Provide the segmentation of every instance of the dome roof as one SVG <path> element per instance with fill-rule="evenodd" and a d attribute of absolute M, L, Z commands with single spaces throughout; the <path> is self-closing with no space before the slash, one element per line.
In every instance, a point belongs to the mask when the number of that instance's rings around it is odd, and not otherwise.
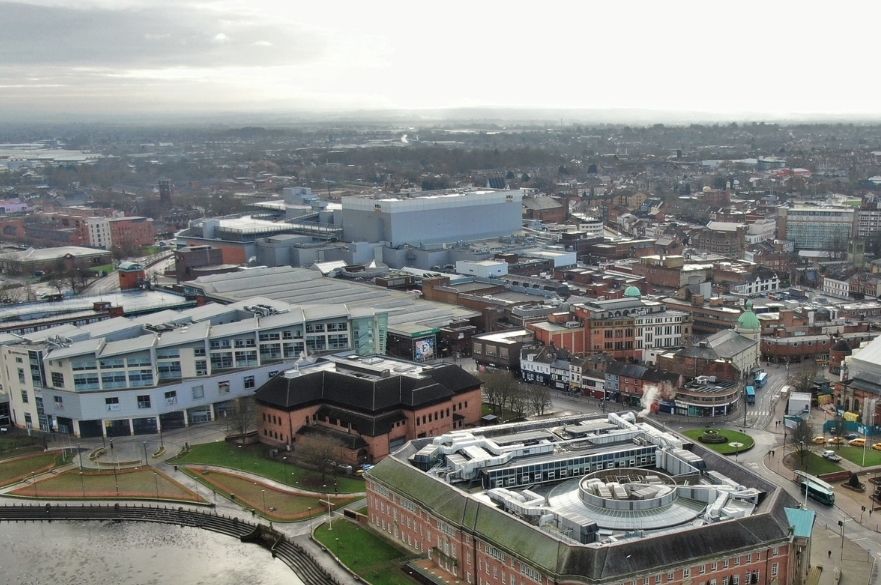
<path fill-rule="evenodd" d="M 761 329 L 760 321 L 756 315 L 752 311 L 750 306 L 737 318 L 737 325 L 738 329 L 749 330 L 754 330 Z"/>
<path fill-rule="evenodd" d="M 641 297 L 641 292 L 639 288 L 631 285 L 626 288 L 623 294 L 624 297 L 639 298 Z"/>

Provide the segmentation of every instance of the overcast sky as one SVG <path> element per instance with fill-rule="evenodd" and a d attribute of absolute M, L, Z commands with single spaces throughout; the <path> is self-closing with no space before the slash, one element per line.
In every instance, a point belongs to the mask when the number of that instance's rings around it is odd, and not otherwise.
<path fill-rule="evenodd" d="M 643 109 L 680 112 L 695 111 L 734 116 L 753 113 L 774 116 L 821 114 L 878 116 L 881 112 L 881 63 L 877 29 L 881 8 L 877 2 L 706 1 L 596 1 L 526 2 L 479 0 L 441 2 L 364 0 L 348 2 L 295 0 L 45 0 L 0 2 L 0 111 L 94 113 L 328 110 L 484 107 L 526 108 Z"/>

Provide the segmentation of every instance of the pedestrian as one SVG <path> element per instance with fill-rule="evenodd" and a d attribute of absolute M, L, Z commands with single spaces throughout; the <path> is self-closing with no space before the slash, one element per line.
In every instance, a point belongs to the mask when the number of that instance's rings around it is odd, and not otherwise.
<path fill-rule="evenodd" d="M 831 558 L 832 551 L 830 550 L 828 550 L 827 553 L 827 558 Z"/>

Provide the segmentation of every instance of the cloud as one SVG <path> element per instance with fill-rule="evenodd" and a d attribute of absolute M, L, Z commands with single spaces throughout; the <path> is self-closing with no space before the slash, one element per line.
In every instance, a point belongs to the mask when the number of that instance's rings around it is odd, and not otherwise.
<path fill-rule="evenodd" d="M 265 65 L 308 63 L 321 57 L 325 44 L 320 35 L 284 24 L 258 20 L 247 14 L 238 15 L 210 5 L 148 6 L 130 5 L 121 9 L 93 5 L 80 8 L 65 6 L 16 3 L 1 3 L 0 8 L 0 53 L 3 57 L 3 65 L 32 66 L 50 65 L 131 68 L 188 66 L 207 67 L 253 64 L 256 57 Z M 267 54 L 264 42 L 280 49 Z"/>

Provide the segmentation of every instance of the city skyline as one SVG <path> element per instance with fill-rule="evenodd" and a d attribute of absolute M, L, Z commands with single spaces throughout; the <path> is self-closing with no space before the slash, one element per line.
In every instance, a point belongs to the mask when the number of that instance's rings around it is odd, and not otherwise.
<path fill-rule="evenodd" d="M 768 6 L 754 2 L 708 7 L 699 3 L 576 6 L 557 9 L 496 2 L 452 5 L 430 13 L 401 2 L 384 2 L 381 7 L 359 3 L 295 6 L 273 1 L 164 2 L 91 0 L 86 2 L 39 0 L 1 3 L 0 42 L 0 105 L 8 117 L 71 113 L 87 117 L 122 115 L 313 112 L 318 114 L 407 110 L 417 113 L 507 111 L 515 118 L 527 111 L 541 112 L 541 117 L 589 118 L 591 112 L 604 119 L 681 119 L 689 117 L 744 119 L 877 118 L 881 111 L 873 97 L 881 84 L 871 76 L 871 26 L 879 9 L 867 7 L 822 12 L 804 4 L 782 3 Z M 850 90 L 844 80 L 860 81 Z"/>

